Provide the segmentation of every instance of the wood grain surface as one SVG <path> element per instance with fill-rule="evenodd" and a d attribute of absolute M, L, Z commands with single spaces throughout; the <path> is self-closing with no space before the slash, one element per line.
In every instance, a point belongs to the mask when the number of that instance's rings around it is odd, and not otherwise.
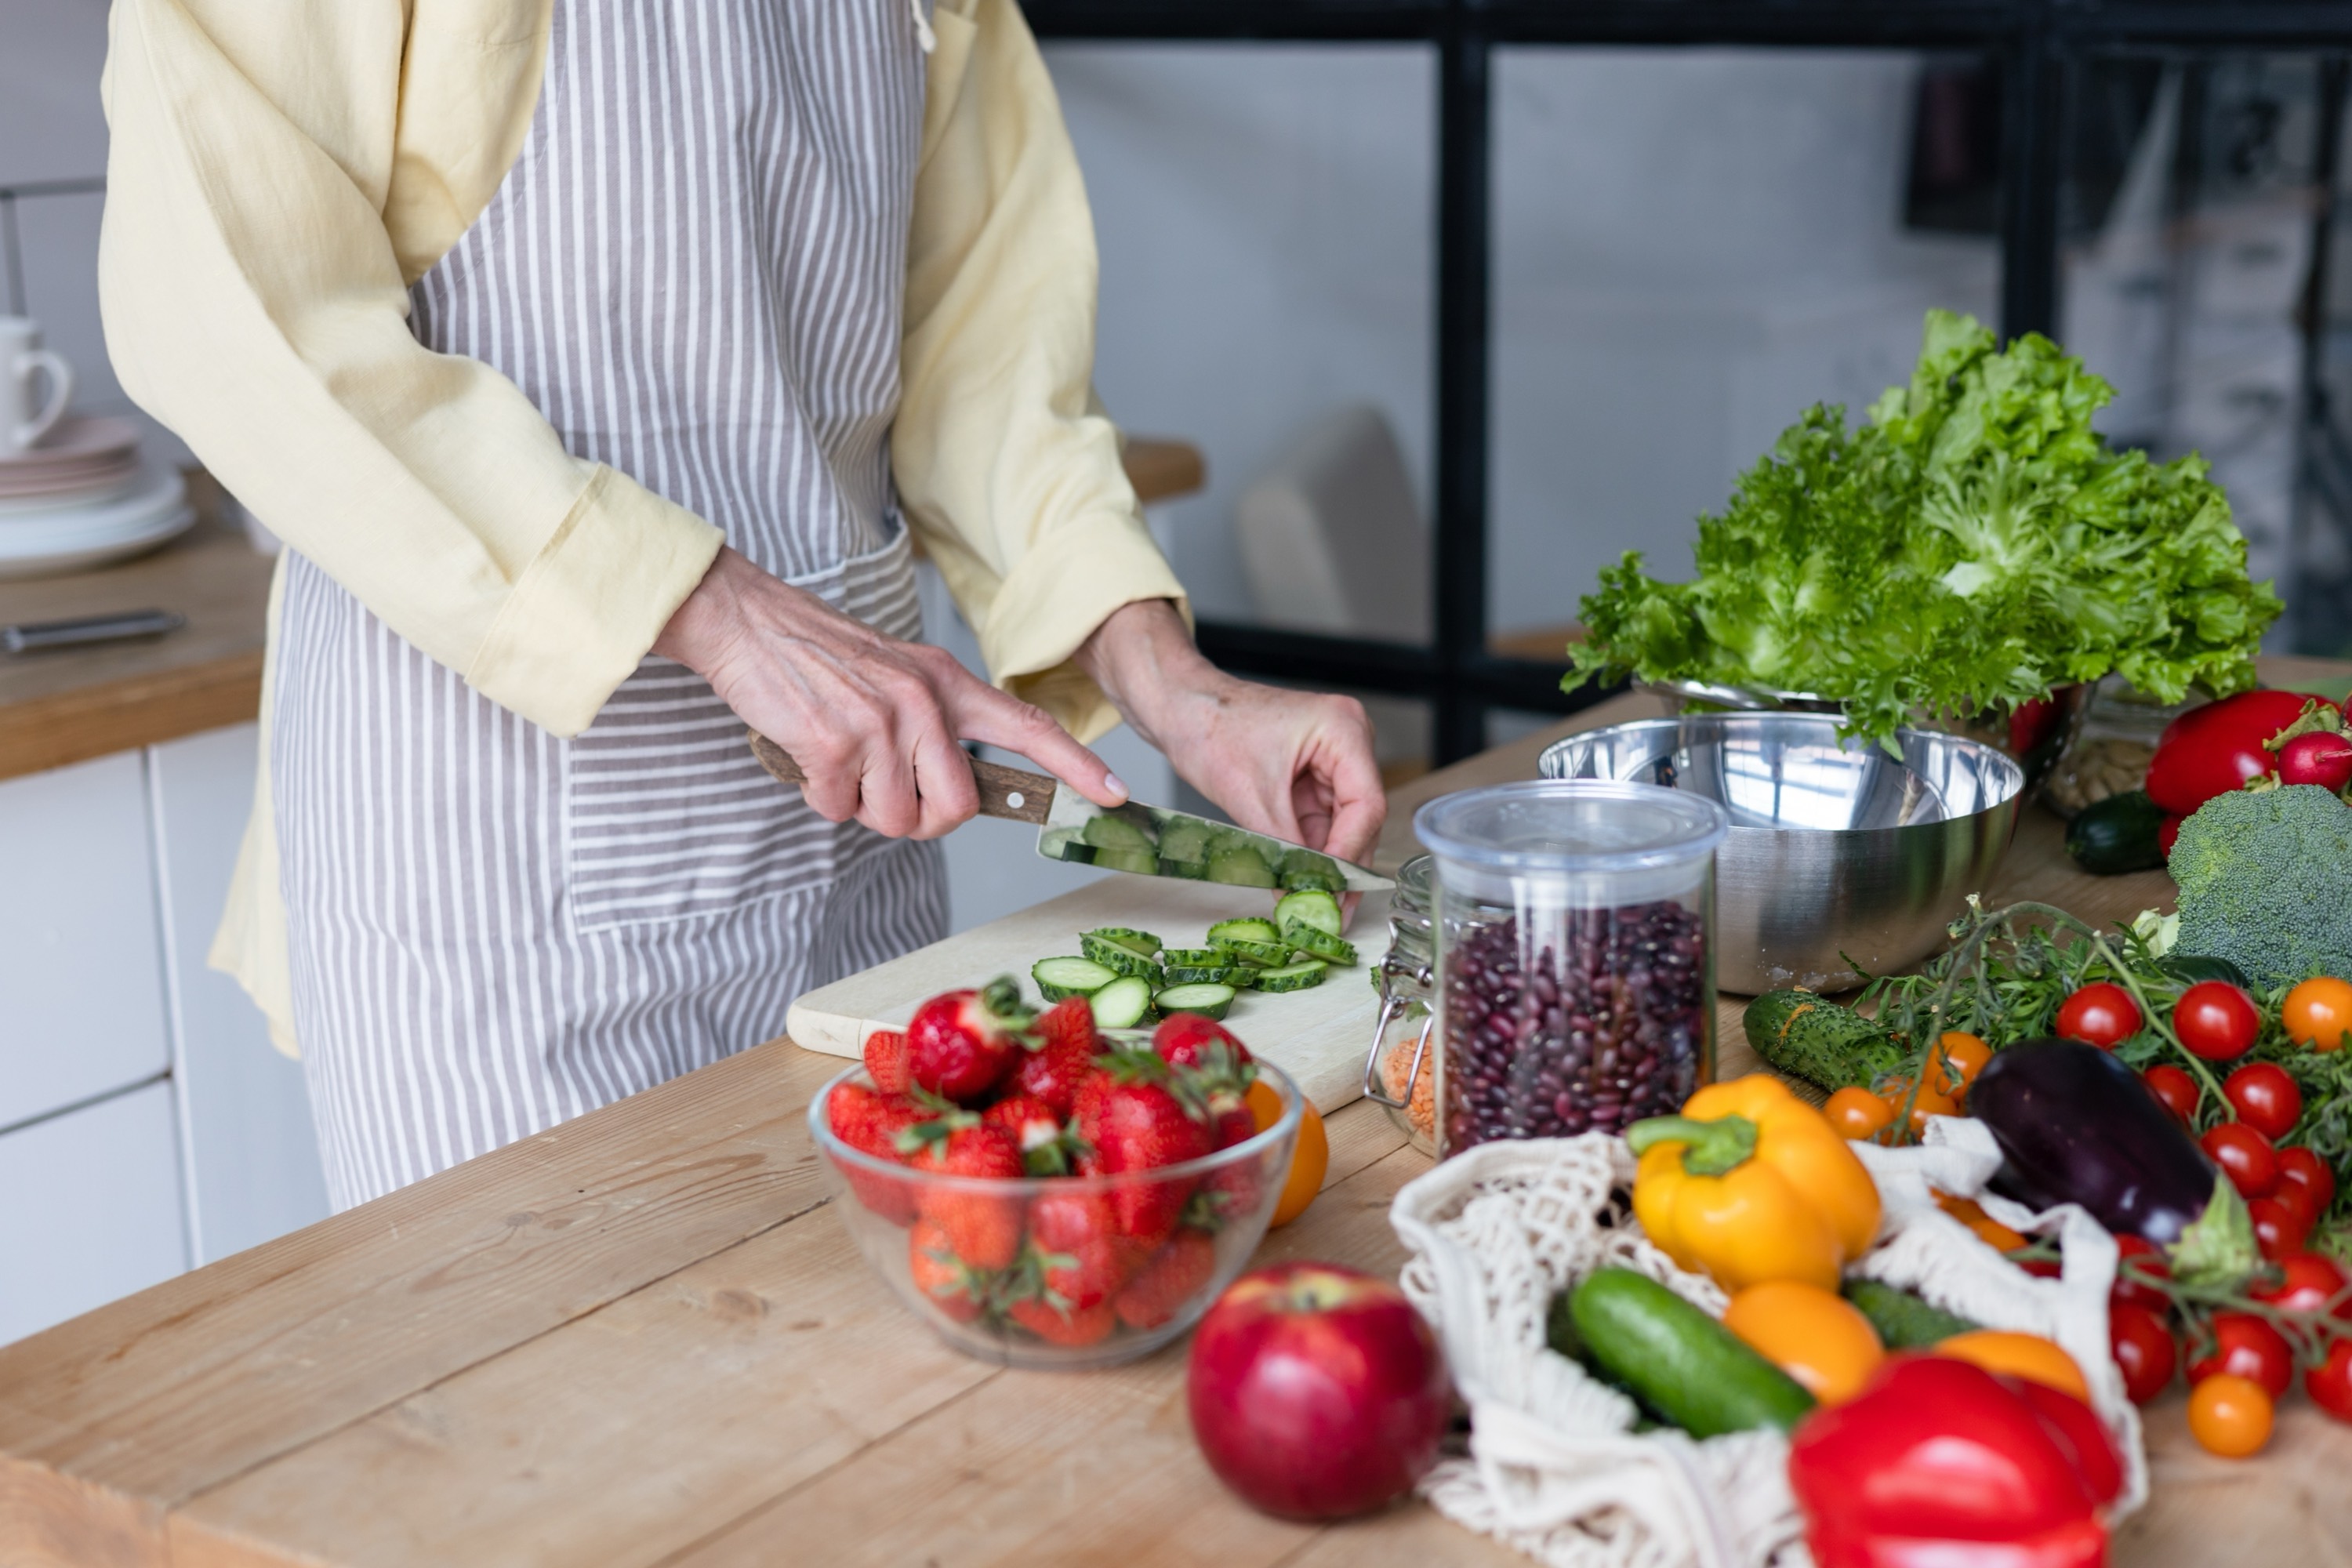
<path fill-rule="evenodd" d="M 1087 1564 L 1349 1568 L 1524 1562 L 1411 1504 L 1370 1521 L 1318 1529 L 1264 1519 L 1226 1495 L 1198 1459 L 1184 1422 L 1181 1348 L 1113 1372 L 1071 1374 L 1003 1370 L 962 1358 L 933 1341 L 858 1258 L 830 1206 L 805 1123 L 805 1102 L 837 1061 L 781 1042 L 761 1047 L 357 1209 L 0 1350 L 0 1565 L 131 1564 L 195 1568 L 434 1564 Z M 2175 1568 L 2340 1564 L 2352 1555 L 2352 1434 L 2294 1400 L 2268 1453 L 2239 1464 L 2207 1458 L 2186 1436 L 2177 1392 L 2147 1411 L 2156 1500 L 2119 1534 L 2116 1561 Z M 1328 1118 L 1332 1157 L 1322 1196 L 1296 1225 L 1269 1236 L 1261 1258 L 1321 1257 L 1391 1271 L 1401 1257 L 1386 1212 L 1397 1187 L 1428 1167 L 1379 1108 L 1359 1101 Z M 2032 814 L 1996 893 L 2037 889 L 2085 914 L 2122 914 L 2158 900 L 2162 877 L 2090 880 L 2055 862 L 2056 823 Z M 1538 740 L 1432 778 L 1401 800 L 1530 771 Z M 1581 717 L 1598 724 L 1639 710 L 1635 700 Z M 1726 1069 L 1748 1059 L 1727 1031 Z"/>
<path fill-rule="evenodd" d="M 268 593 L 274 561 L 255 552 L 243 532 L 221 521 L 218 489 L 206 474 L 193 471 L 189 489 L 202 515 L 192 531 L 152 554 L 120 565 L 54 578 L 0 583 L 0 625 L 43 622 L 152 607 L 180 612 L 189 624 L 160 638 L 15 656 L 0 655 L 0 778 L 14 777 L 254 719 L 258 712 Z"/>

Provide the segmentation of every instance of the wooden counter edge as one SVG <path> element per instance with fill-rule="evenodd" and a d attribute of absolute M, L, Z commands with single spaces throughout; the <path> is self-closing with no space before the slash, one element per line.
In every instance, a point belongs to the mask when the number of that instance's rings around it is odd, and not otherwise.
<path fill-rule="evenodd" d="M 0 1452 L 0 1561 L 12 1568 L 174 1568 L 163 1510 L 152 1502 L 131 1497 L 14 1455 Z"/>
<path fill-rule="evenodd" d="M 0 779 L 22 776 L 254 720 L 259 713 L 263 652 L 256 648 L 218 659 L 157 673 L 135 676 L 0 706 Z"/>

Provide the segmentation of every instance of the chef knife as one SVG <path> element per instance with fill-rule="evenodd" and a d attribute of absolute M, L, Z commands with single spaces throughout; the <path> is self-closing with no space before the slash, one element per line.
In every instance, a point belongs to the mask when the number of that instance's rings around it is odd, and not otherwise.
<path fill-rule="evenodd" d="M 982 816 L 1039 825 L 1038 853 L 1045 858 L 1138 874 L 1275 889 L 1320 888 L 1332 892 L 1377 890 L 1393 887 L 1392 881 L 1364 868 L 1296 844 L 1193 815 L 1136 803 L 1103 809 L 1050 776 L 972 759 Z M 798 785 L 806 780 L 795 761 L 771 740 L 751 731 L 749 742 L 764 767 L 782 783 Z"/>

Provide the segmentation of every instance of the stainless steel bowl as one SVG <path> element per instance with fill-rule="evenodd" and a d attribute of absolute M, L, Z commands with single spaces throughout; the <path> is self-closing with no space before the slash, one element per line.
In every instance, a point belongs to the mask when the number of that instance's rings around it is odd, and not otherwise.
<path fill-rule="evenodd" d="M 1791 985 L 1832 992 L 1861 983 L 1854 966 L 1882 973 L 1915 963 L 1938 947 L 1970 892 L 1984 889 L 2011 842 L 2025 777 L 2018 763 L 1987 744 L 1938 731 L 1901 730 L 1902 762 L 1865 741 L 1840 741 L 1834 715 L 1780 712 L 1695 714 L 1618 725 L 1563 739 L 1541 754 L 1541 777 L 1633 780 L 1707 795 L 1729 810 L 1734 826 L 1717 854 L 1717 980 L 1722 989 L 1752 994 Z"/>

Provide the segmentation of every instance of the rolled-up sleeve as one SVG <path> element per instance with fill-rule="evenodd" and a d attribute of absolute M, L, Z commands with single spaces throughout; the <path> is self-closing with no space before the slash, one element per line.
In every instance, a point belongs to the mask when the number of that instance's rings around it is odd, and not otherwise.
<path fill-rule="evenodd" d="M 575 459 L 520 389 L 477 361 L 426 351 L 407 328 L 407 285 L 432 256 L 402 258 L 386 210 L 434 198 L 434 182 L 404 136 L 403 68 L 426 57 L 484 65 L 500 50 L 523 50 L 534 82 L 544 30 L 521 25 L 507 38 L 435 35 L 444 20 L 480 16 L 481 6 L 295 4 L 295 0 L 116 0 L 103 93 L 112 134 L 100 275 L 109 351 L 127 392 L 176 433 L 253 512 L 404 637 L 493 700 L 561 736 L 584 729 L 707 570 L 720 543 L 719 530 L 611 469 Z M 446 69 L 418 73 L 459 97 Z M 483 151 L 503 167 L 513 147 Z"/>
<path fill-rule="evenodd" d="M 1121 605 L 1162 597 L 1185 607 L 1183 590 L 1151 538 L 1120 461 L 1118 434 L 1092 395 L 1097 268 L 1092 219 L 1076 160 L 1044 62 L 1013 0 L 940 0 L 910 239 L 900 407 L 893 435 L 893 468 L 904 509 L 971 626 L 996 682 L 1045 707 L 1075 733 L 1087 739 L 1116 723 L 1116 712 L 1070 660 L 1075 649 Z"/>

